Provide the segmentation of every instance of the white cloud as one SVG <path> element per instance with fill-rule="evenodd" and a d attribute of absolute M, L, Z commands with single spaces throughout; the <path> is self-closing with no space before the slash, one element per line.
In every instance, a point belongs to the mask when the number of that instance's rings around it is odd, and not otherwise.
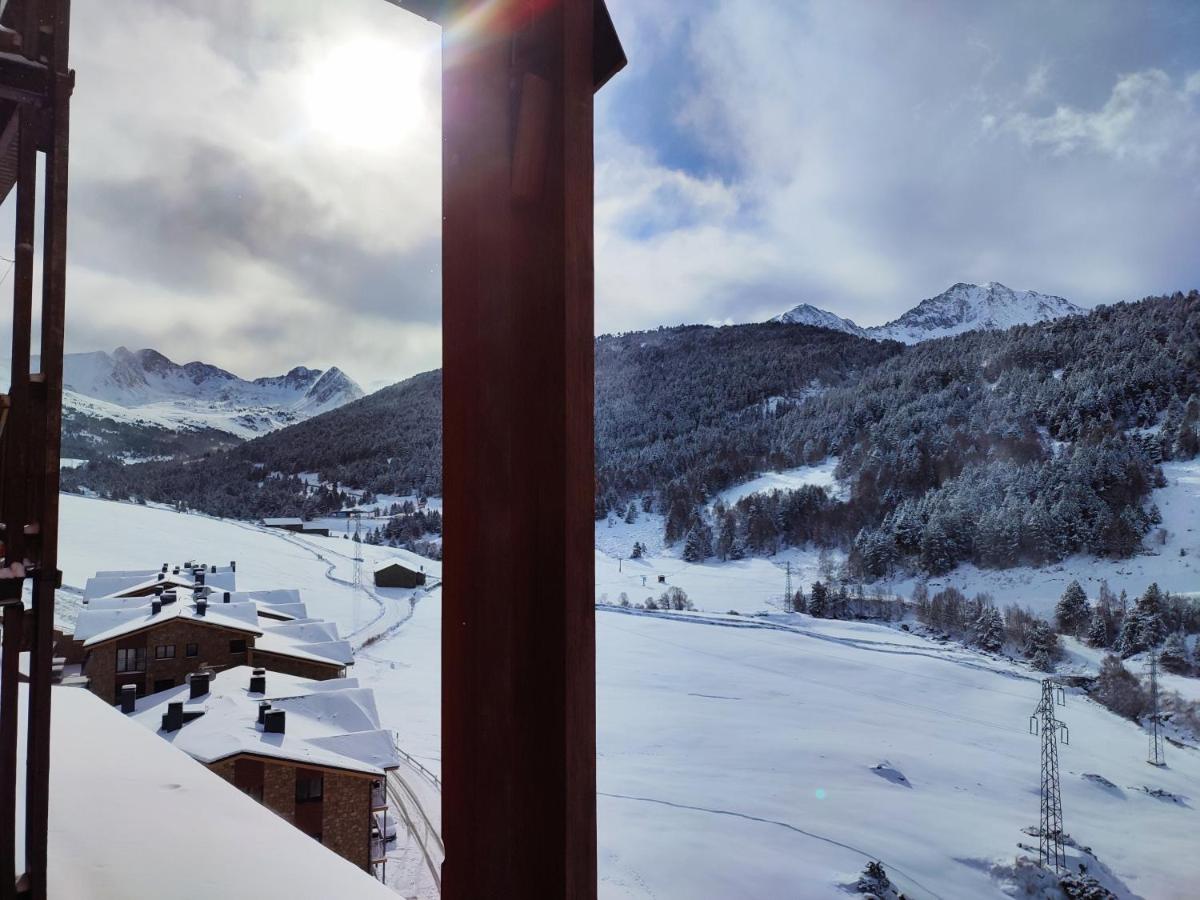
<path fill-rule="evenodd" d="M 1161 69 L 1151 69 L 1119 77 L 1104 105 L 1093 111 L 1060 104 L 1050 115 L 1036 116 L 1019 111 L 1007 119 L 1006 126 L 1030 146 L 1048 148 L 1054 155 L 1065 156 L 1081 151 L 1101 153 L 1121 160 L 1158 165 L 1173 163 L 1195 164 L 1200 158 L 1200 72 L 1193 73 L 1179 84 Z"/>

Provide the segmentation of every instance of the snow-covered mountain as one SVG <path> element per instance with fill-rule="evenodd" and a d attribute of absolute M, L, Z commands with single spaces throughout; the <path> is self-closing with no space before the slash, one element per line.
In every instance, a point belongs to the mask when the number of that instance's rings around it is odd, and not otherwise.
<path fill-rule="evenodd" d="M 926 299 L 898 318 L 883 325 L 864 328 L 849 320 L 805 303 L 776 317 L 771 321 L 812 325 L 879 340 L 894 340 L 909 344 L 976 330 L 999 330 L 1022 324 L 1030 324 L 1083 313 L 1082 308 L 1061 297 L 1030 291 L 1015 291 L 995 281 L 982 284 L 957 283 L 936 297 Z"/>
<path fill-rule="evenodd" d="M 131 350 L 120 346 L 112 354 L 103 351 L 69 354 L 64 359 L 64 404 L 67 410 L 86 417 L 177 431 L 211 430 L 240 438 L 250 438 L 339 407 L 364 395 L 362 389 L 336 366 L 325 371 L 298 366 L 284 375 L 245 380 L 219 367 L 198 361 L 179 365 L 154 349 Z"/>
<path fill-rule="evenodd" d="M 788 324 L 798 324 L 814 326 L 847 333 L 862 337 L 868 337 L 866 330 L 849 319 L 840 317 L 835 314 L 808 304 L 801 304 L 775 317 L 770 321 Z"/>
<path fill-rule="evenodd" d="M 959 283 L 933 298 L 926 299 L 897 319 L 882 326 L 867 329 L 868 335 L 877 339 L 891 339 L 910 344 L 933 338 L 949 336 L 975 330 L 1002 330 L 1017 325 L 1041 322 L 1083 313 L 1082 308 L 1061 297 L 1030 291 L 1015 291 L 996 281 L 983 284 Z"/>

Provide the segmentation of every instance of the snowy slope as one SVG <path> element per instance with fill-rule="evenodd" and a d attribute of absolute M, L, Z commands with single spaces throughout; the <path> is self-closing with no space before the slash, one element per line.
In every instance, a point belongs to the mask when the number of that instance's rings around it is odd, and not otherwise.
<path fill-rule="evenodd" d="M 199 361 L 179 365 L 152 349 L 132 351 L 120 346 L 114 353 L 98 352 L 68 354 L 64 361 L 65 404 L 68 410 L 120 423 L 148 425 L 174 430 L 211 428 L 242 438 L 252 437 L 341 406 L 364 395 L 360 387 L 336 367 L 323 371 L 298 366 L 284 375 L 247 381 L 220 368 Z"/>
<path fill-rule="evenodd" d="M 1040 690 L 1035 672 L 888 627 L 777 614 L 764 618 L 681 613 L 635 614 L 607 608 L 597 611 L 599 878 L 603 898 L 840 897 L 870 858 L 881 859 L 896 884 L 911 898 L 1004 897 L 1003 868 L 1033 840 L 1021 830 L 1037 822 L 1038 742 L 1026 728 Z M 1058 714 L 1071 728 L 1071 744 L 1061 748 L 1065 828 L 1078 843 L 1094 848 L 1100 864 L 1070 849 L 1072 869 L 1082 857 L 1094 874 L 1107 865 L 1121 897 L 1180 898 L 1193 896 L 1200 753 L 1168 747 L 1168 769 L 1147 767 L 1143 731 L 1074 693 Z M 314 615 L 334 617 L 345 631 L 355 630 L 354 604 L 344 581 L 352 570 L 346 541 L 273 534 L 250 526 L 150 508 L 63 496 L 63 579 L 71 586 L 98 568 L 136 568 L 183 556 L 238 562 L 239 588 L 299 586 Z M 375 690 L 381 719 L 423 763 L 439 771 L 440 594 L 436 590 L 383 599 L 389 607 L 380 640 L 360 650 L 352 674 Z M 661 556 L 646 566 L 673 567 L 667 583 L 686 583 L 708 609 L 758 605 L 742 599 L 759 591 L 765 598 L 780 570 L 768 560 L 747 560 L 735 566 L 695 566 Z M 638 573 L 602 555 L 597 558 L 600 585 Z M 429 884 L 392 882 L 406 896 L 433 897 Z M 1150 796 L 1144 788 L 1161 789 L 1185 799 L 1179 803 Z M 366 546 L 368 560 L 394 551 Z M 396 873 L 420 872 L 397 862 Z"/>
<path fill-rule="evenodd" d="M 1015 291 L 997 282 L 981 284 L 958 283 L 939 295 L 924 300 L 898 318 L 883 325 L 864 328 L 850 320 L 804 303 L 776 317 L 772 321 L 812 325 L 879 340 L 894 340 L 909 344 L 976 330 L 1001 330 L 1022 324 L 1031 324 L 1084 313 L 1083 309 L 1063 298 L 1031 291 Z"/>

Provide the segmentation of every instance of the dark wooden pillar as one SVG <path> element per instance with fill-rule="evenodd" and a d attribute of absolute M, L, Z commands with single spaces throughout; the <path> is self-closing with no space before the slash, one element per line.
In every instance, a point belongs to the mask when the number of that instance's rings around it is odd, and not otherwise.
<path fill-rule="evenodd" d="M 445 489 L 443 656 L 443 895 L 451 900 L 486 897 L 587 898 L 596 894 L 594 601 L 593 594 L 593 95 L 596 79 L 594 25 L 611 26 L 602 3 L 589 0 L 463 3 L 445 18 L 443 89 L 443 322 Z"/>

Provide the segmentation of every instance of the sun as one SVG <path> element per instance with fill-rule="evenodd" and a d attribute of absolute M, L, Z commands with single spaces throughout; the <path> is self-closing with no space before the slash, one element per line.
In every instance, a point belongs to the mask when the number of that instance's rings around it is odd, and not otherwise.
<path fill-rule="evenodd" d="M 379 151 L 398 147 L 421 128 L 430 113 L 430 104 L 421 91 L 430 60 L 421 52 L 379 39 L 361 39 L 334 47 L 312 65 L 305 80 L 303 98 L 311 127 L 329 139 L 358 149 Z"/>

